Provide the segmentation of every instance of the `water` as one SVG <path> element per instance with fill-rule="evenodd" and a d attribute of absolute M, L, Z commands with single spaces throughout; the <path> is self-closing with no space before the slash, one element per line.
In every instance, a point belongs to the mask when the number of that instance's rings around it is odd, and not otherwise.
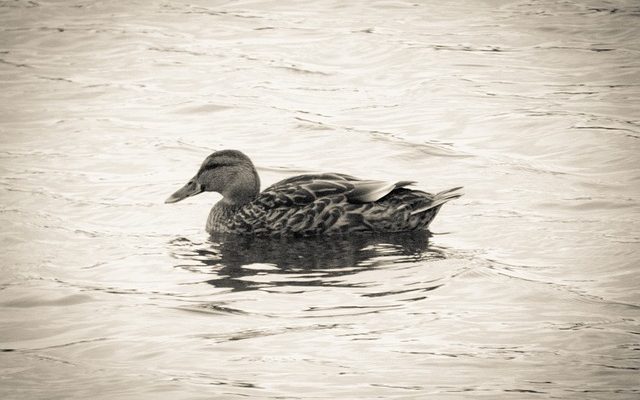
<path fill-rule="evenodd" d="M 0 183 L 2 271 L 0 298 L 0 393 L 3 398 L 161 398 L 172 399 L 225 398 L 526 398 L 629 399 L 639 397 L 640 319 L 639 229 L 640 162 L 640 7 L 636 1 L 488 1 L 484 2 L 322 1 L 155 1 L 119 2 L 17 0 L 0 2 Z M 416 180 L 430 192 L 463 185 L 467 195 L 444 206 L 432 226 L 433 234 L 293 240 L 235 240 L 205 235 L 204 224 L 215 194 L 202 195 L 171 206 L 162 201 L 188 180 L 211 151 L 238 148 L 255 160 L 264 185 L 303 172 L 336 171 L 371 179 Z"/>

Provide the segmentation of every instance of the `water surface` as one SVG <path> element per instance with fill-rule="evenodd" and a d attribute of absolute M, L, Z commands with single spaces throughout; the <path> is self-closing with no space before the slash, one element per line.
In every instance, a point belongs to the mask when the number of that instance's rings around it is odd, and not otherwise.
<path fill-rule="evenodd" d="M 488 1 L 472 3 L 411 1 L 149 1 L 119 2 L 17 0 L 0 2 L 0 248 L 2 256 L 0 287 L 0 393 L 3 398 L 185 398 L 513 398 L 633 399 L 639 396 L 640 246 L 640 144 L 640 6 L 635 1 Z M 209 152 L 227 148 L 241 149 L 255 161 L 264 186 L 297 173 L 335 171 L 372 179 L 415 180 L 428 192 L 464 185 L 467 195 L 444 206 L 428 234 L 333 238 L 244 240 L 207 236 L 203 229 L 209 209 L 220 196 L 209 193 L 170 206 L 163 200 L 189 179 Z"/>

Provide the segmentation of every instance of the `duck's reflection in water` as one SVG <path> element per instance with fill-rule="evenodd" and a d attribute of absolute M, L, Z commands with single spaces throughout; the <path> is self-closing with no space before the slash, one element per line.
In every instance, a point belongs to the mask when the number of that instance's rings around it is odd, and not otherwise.
<path fill-rule="evenodd" d="M 353 235 L 346 237 L 273 238 L 250 237 L 220 234 L 212 235 L 208 241 L 198 243 L 185 238 L 176 238 L 170 242 L 171 255 L 181 261 L 176 267 L 209 275 L 206 282 L 214 286 L 236 290 L 247 290 L 277 286 L 357 286 L 354 282 L 349 283 L 343 278 L 361 271 L 392 264 L 407 263 L 445 258 L 444 249 L 429 247 L 429 232 L 411 232 L 379 235 Z M 271 279 L 256 279 L 265 275 L 271 275 Z"/>

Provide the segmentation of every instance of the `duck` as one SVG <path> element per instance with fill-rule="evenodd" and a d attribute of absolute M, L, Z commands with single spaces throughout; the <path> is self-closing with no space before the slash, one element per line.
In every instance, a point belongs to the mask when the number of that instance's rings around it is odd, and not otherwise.
<path fill-rule="evenodd" d="M 444 203 L 463 196 L 460 186 L 433 194 L 409 188 L 415 181 L 390 182 L 378 180 L 366 180 L 340 173 L 305 174 L 286 178 L 260 191 L 260 179 L 252 160 L 239 150 L 220 150 L 209 155 L 202 163 L 196 174 L 182 187 L 166 199 L 164 203 L 175 203 L 204 192 L 217 192 L 223 196 L 211 209 L 206 222 L 206 231 L 210 234 L 216 233 L 261 236 L 310 236 L 361 233 L 387 233 L 426 230 Z"/>

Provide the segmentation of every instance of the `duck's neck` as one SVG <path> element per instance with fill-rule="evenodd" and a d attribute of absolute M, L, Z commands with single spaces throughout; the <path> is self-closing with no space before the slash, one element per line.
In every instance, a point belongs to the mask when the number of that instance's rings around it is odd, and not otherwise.
<path fill-rule="evenodd" d="M 256 170 L 252 165 L 250 165 L 238 170 L 235 174 L 228 177 L 228 182 L 224 182 L 222 186 L 224 188 L 218 191 L 224 196 L 222 201 L 227 203 L 227 205 L 238 208 L 245 204 L 255 200 L 259 193 L 260 189 L 260 180 Z"/>
<path fill-rule="evenodd" d="M 243 204 L 234 203 L 227 201 L 224 198 L 219 201 L 212 207 L 207 220 L 206 231 L 210 233 L 217 232 L 224 232 L 228 231 L 229 223 L 238 210 L 242 207 Z"/>
<path fill-rule="evenodd" d="M 214 205 L 209 214 L 206 229 L 209 233 L 216 232 L 225 232 L 229 230 L 229 225 L 234 215 L 245 205 L 253 201 L 258 197 L 260 188 L 260 180 L 255 167 L 251 166 L 236 173 L 229 181 L 223 184 L 224 190 L 219 191 L 224 197 Z"/>

